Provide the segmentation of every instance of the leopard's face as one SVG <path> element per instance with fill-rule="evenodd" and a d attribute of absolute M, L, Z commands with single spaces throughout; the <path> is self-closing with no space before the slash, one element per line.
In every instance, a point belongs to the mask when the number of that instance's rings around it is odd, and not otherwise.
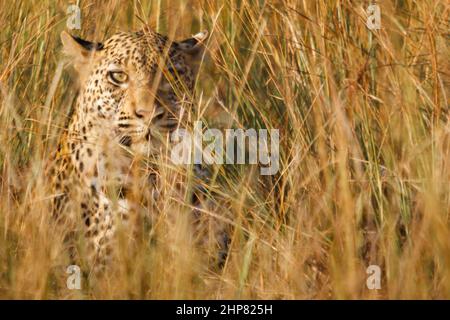
<path fill-rule="evenodd" d="M 192 101 L 194 82 L 198 64 L 203 52 L 203 42 L 207 33 L 200 33 L 192 38 L 178 42 L 171 42 L 167 38 L 147 29 L 142 31 L 130 33 L 118 33 L 107 40 L 104 44 L 92 43 L 67 35 L 62 37 L 66 52 L 74 57 L 74 65 L 80 75 L 82 98 L 79 107 L 85 115 L 106 123 L 104 130 L 110 134 L 112 139 L 118 139 L 119 143 L 141 153 L 157 152 L 162 143 L 167 139 L 167 135 L 182 124 L 183 118 Z"/>

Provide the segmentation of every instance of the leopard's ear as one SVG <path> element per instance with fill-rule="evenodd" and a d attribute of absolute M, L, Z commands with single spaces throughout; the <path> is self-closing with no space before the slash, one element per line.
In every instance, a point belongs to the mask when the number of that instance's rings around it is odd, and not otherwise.
<path fill-rule="evenodd" d="M 63 31 L 60 36 L 63 46 L 64 53 L 68 56 L 73 59 L 75 64 L 80 63 L 84 63 L 88 62 L 88 59 L 92 57 L 95 52 L 103 49 L 103 44 L 99 43 L 90 42 L 82 39 L 78 37 L 71 35 L 65 31 Z"/>
<path fill-rule="evenodd" d="M 204 45 L 208 37 L 208 33 L 207 31 L 203 31 L 198 33 L 190 38 L 178 42 L 179 48 L 189 55 L 196 56 L 203 54 L 204 50 Z"/>
<path fill-rule="evenodd" d="M 205 43 L 208 38 L 208 31 L 203 31 L 196 34 L 190 38 L 177 42 L 177 49 L 184 53 L 187 60 L 186 62 L 190 64 L 196 72 L 198 65 L 202 58 L 205 50 Z"/>

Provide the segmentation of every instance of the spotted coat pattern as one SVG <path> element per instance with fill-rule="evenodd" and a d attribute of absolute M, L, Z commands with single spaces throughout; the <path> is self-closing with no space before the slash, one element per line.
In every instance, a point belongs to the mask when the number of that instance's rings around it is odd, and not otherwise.
<path fill-rule="evenodd" d="M 134 182 L 132 170 L 137 157 L 153 156 L 166 147 L 167 135 L 175 129 L 182 126 L 191 106 L 198 61 L 201 56 L 205 33 L 176 43 L 149 29 L 136 32 L 120 32 L 101 44 L 89 42 L 65 33 L 62 37 L 65 50 L 79 74 L 80 89 L 70 121 L 60 140 L 59 147 L 50 167 L 54 195 L 53 212 L 56 218 L 69 224 L 81 217 L 85 227 L 85 234 L 88 244 L 89 259 L 93 266 L 103 266 L 110 260 L 117 219 L 126 223 L 135 204 L 127 196 L 128 190 Z M 108 196 L 111 189 L 116 190 L 118 200 L 114 201 Z"/>

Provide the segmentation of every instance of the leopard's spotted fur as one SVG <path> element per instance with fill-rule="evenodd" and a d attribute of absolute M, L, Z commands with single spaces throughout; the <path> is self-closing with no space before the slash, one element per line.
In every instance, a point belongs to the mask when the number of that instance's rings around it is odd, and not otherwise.
<path fill-rule="evenodd" d="M 72 223 L 81 217 L 84 222 L 90 260 L 93 266 L 104 266 L 112 253 L 117 220 L 126 222 L 139 204 L 134 197 L 130 197 L 127 191 L 135 185 L 142 186 L 143 194 L 151 189 L 148 178 L 157 175 L 157 169 L 144 165 L 144 173 L 135 174 L 136 163 L 140 163 L 139 159 L 156 155 L 166 148 L 167 135 L 175 129 L 182 126 L 191 106 L 197 65 L 202 56 L 205 32 L 183 41 L 175 42 L 147 28 L 142 31 L 116 34 L 102 44 L 89 42 L 65 33 L 61 35 L 65 52 L 72 59 L 72 63 L 79 74 L 80 90 L 72 117 L 66 131 L 62 135 L 56 156 L 52 159 L 51 172 L 53 183 L 53 212 L 57 219 Z M 115 193 L 117 202 L 110 197 L 111 193 Z M 222 241 L 222 248 L 227 243 Z"/>

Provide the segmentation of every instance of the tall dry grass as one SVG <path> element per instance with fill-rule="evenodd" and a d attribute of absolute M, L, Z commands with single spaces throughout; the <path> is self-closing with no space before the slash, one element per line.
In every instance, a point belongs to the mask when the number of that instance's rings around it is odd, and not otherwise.
<path fill-rule="evenodd" d="M 368 1 L 231 0 L 77 1 L 82 9 L 82 30 L 75 33 L 91 40 L 101 40 L 120 30 L 137 30 L 145 23 L 173 38 L 183 38 L 203 29 L 209 29 L 208 58 L 203 65 L 197 88 L 198 107 L 193 118 L 206 120 L 211 127 L 280 128 L 280 172 L 271 178 L 259 176 L 252 166 L 215 166 L 214 187 L 221 200 L 222 210 L 230 215 L 233 227 L 230 255 L 222 271 L 204 268 L 202 254 L 192 244 L 184 213 L 173 224 L 163 223 L 151 232 L 161 235 L 156 243 L 145 235 L 135 243 L 120 241 L 123 255 L 112 272 L 96 282 L 84 276 L 81 290 L 67 290 L 66 285 L 68 258 L 63 252 L 62 237 L 52 226 L 48 212 L 50 195 L 45 191 L 44 164 L 61 133 L 75 95 L 74 80 L 63 66 L 59 33 L 66 28 L 67 1 L 27 0 L 10 2 L 2 0 L 0 4 L 0 166 L 0 297 L 41 299 L 92 298 L 151 298 L 155 299 L 238 298 L 274 299 L 313 298 L 389 298 L 450 299 L 450 167 L 448 2 L 444 0 L 412 0 L 380 1 L 382 30 L 370 32 L 365 25 Z M 382 273 L 381 290 L 368 290 L 366 268 L 372 264 L 380 266 Z M 173 209 L 162 201 L 159 205 L 163 222 Z"/>

